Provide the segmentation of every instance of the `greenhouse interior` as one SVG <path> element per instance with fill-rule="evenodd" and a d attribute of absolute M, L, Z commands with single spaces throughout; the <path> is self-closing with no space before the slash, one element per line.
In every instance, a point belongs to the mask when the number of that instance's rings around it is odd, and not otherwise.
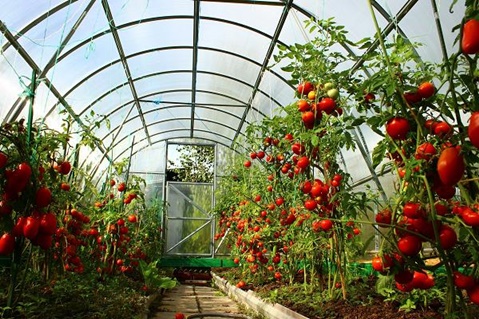
<path fill-rule="evenodd" d="M 0 318 L 135 318 L 176 319 L 211 318 L 332 318 L 479 318 L 479 0 L 317 0 L 16 0 L 0 0 L 0 90 L 0 280 Z"/>

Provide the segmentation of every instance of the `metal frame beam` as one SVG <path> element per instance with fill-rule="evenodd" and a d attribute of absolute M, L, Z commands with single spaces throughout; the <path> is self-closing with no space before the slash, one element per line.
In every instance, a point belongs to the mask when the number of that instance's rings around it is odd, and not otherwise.
<path fill-rule="evenodd" d="M 128 85 L 129 85 L 132 95 L 134 99 L 134 102 L 143 125 L 144 130 L 149 142 L 151 143 L 150 140 L 148 129 L 145 119 L 144 119 L 142 110 L 139 101 L 136 88 L 134 84 L 128 62 L 125 55 L 119 34 L 118 33 L 112 13 L 107 0 L 102 0 L 102 5 L 110 27 L 110 31 L 112 35 L 126 76 Z"/>
<path fill-rule="evenodd" d="M 270 45 L 267 51 L 260 71 L 254 84 L 253 89 L 245 110 L 241 121 L 238 127 L 234 140 L 238 137 L 246 120 L 248 114 L 252 106 L 254 100 L 258 91 L 263 78 L 263 76 L 268 67 L 268 64 L 274 51 L 274 50 L 279 42 L 279 37 L 281 32 L 283 28 L 294 0 L 285 0 L 283 11 L 275 31 L 271 39 Z"/>

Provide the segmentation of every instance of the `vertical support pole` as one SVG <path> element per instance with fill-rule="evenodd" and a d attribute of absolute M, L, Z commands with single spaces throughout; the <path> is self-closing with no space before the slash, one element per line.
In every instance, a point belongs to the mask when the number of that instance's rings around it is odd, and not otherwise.
<path fill-rule="evenodd" d="M 130 173 L 131 164 L 131 160 L 133 153 L 133 149 L 135 142 L 135 136 L 133 136 L 130 151 L 129 159 L 126 172 L 125 179 L 125 183 L 126 185 L 125 194 L 128 189 L 129 189 L 128 184 L 129 186 L 128 182 Z M 123 201 L 122 202 L 121 207 L 122 213 L 125 205 Z"/>
<path fill-rule="evenodd" d="M 32 73 L 30 86 L 28 94 L 29 94 L 29 101 L 30 99 L 29 107 L 27 125 L 27 145 L 31 146 L 30 145 L 31 141 L 31 133 L 33 122 L 33 107 L 35 94 L 36 86 L 36 71 L 32 69 Z"/>
<path fill-rule="evenodd" d="M 213 187 L 212 196 L 212 207 L 210 208 L 214 208 L 216 203 L 215 198 L 216 188 L 217 168 L 218 148 L 218 144 L 214 144 L 214 152 L 213 173 L 213 182 L 212 189 Z M 214 238 L 216 230 L 216 217 L 213 213 L 211 216 L 211 238 L 210 236 L 211 244 L 211 250 L 212 258 L 215 258 L 215 242 Z"/>
<path fill-rule="evenodd" d="M 162 188 L 163 196 L 163 213 L 161 217 L 162 231 L 162 237 L 164 245 L 163 248 L 163 252 L 161 253 L 166 253 L 167 243 L 167 230 L 168 232 L 167 225 L 167 194 L 168 180 L 167 182 L 168 174 L 168 169 L 169 147 L 169 142 L 167 139 L 165 149 L 165 164 L 164 171 L 163 190 Z"/>

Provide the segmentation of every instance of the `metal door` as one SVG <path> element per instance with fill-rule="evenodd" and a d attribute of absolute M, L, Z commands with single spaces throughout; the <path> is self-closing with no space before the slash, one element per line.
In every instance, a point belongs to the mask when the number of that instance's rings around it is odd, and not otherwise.
<path fill-rule="evenodd" d="M 167 205 L 164 225 L 166 226 L 165 241 L 165 255 L 208 257 L 214 257 L 214 247 L 215 217 L 210 213 L 214 203 L 214 187 L 213 183 L 200 183 L 178 182 L 168 181 L 166 185 L 166 201 Z"/>

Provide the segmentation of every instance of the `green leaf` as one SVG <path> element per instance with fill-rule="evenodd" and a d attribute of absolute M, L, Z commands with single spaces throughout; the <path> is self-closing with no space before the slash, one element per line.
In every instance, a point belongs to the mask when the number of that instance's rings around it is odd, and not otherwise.
<path fill-rule="evenodd" d="M 372 165 L 374 169 L 382 162 L 385 157 L 387 148 L 387 145 L 385 140 L 381 140 L 378 144 L 374 149 L 372 155 Z"/>

